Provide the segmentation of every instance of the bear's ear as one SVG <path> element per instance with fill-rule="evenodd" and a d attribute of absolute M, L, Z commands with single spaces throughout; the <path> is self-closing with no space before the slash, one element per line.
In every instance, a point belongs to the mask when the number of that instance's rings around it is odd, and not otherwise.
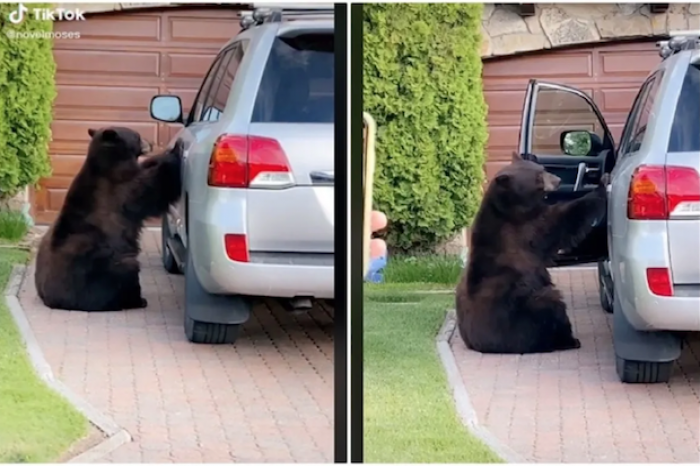
<path fill-rule="evenodd" d="M 513 163 L 518 162 L 523 160 L 519 153 L 515 151 L 513 151 L 511 160 Z"/>
<path fill-rule="evenodd" d="M 98 130 L 92 129 L 94 128 L 89 128 L 88 131 L 89 136 L 92 138 L 93 138 L 97 131 Z"/>
<path fill-rule="evenodd" d="M 510 181 L 510 176 L 506 174 L 503 174 L 496 176 L 494 180 L 497 185 L 500 186 L 505 187 L 509 185 Z"/>
<path fill-rule="evenodd" d="M 116 141 L 118 139 L 118 135 L 116 131 L 112 129 L 105 129 L 104 131 L 103 129 L 101 136 L 101 140 L 108 142 Z"/>

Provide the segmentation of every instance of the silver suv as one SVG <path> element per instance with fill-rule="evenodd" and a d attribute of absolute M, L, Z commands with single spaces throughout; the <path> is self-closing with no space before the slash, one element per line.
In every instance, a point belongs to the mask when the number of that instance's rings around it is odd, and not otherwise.
<path fill-rule="evenodd" d="M 615 145 L 611 132 L 592 99 L 580 90 L 557 84 L 530 80 L 524 107 L 519 150 L 524 156 L 543 165 L 562 179 L 560 189 L 549 197 L 551 203 L 576 198 L 595 188 L 604 173 L 611 173 L 611 183 L 608 187 L 608 215 L 576 249 L 560 252 L 557 265 L 598 262 L 600 298 L 603 309 L 612 313 L 613 334 L 617 371 L 621 381 L 629 383 L 668 382 L 674 362 L 682 352 L 682 332 L 700 330 L 700 31 L 673 34 L 670 40 L 659 43 L 662 61 L 641 86 L 622 130 L 620 143 Z"/>
<path fill-rule="evenodd" d="M 241 31 L 222 48 L 207 74 L 188 116 L 184 117 L 179 96 L 161 95 L 152 98 L 150 109 L 153 119 L 184 125 L 176 136 L 185 143 L 184 184 L 181 201 L 162 219 L 163 265 L 170 273 L 185 273 L 185 332 L 189 341 L 203 343 L 233 343 L 250 313 L 252 296 L 278 297 L 292 309 L 310 308 L 314 299 L 334 298 L 334 27 L 332 10 L 282 10 L 258 9 L 241 19 Z"/>

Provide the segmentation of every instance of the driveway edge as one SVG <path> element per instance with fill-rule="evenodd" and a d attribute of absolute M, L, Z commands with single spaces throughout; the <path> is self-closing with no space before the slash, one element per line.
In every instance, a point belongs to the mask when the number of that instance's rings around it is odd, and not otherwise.
<path fill-rule="evenodd" d="M 524 459 L 513 450 L 498 439 L 487 429 L 479 424 L 477 415 L 460 374 L 449 342 L 456 328 L 456 316 L 454 310 L 449 310 L 446 315 L 444 322 L 436 338 L 437 350 L 446 374 L 459 417 L 466 428 L 492 450 L 495 454 L 508 463 L 527 463 Z"/>
<path fill-rule="evenodd" d="M 68 387 L 55 377 L 50 366 L 45 358 L 18 298 L 20 288 L 26 276 L 27 266 L 14 265 L 4 292 L 5 300 L 12 316 L 20 332 L 32 364 L 39 377 L 51 388 L 65 398 L 95 426 L 105 434 L 107 438 L 95 446 L 70 459 L 68 463 L 80 463 L 95 462 L 120 446 L 131 441 L 131 437 L 127 431 L 120 427 L 117 423 L 71 391 Z"/>

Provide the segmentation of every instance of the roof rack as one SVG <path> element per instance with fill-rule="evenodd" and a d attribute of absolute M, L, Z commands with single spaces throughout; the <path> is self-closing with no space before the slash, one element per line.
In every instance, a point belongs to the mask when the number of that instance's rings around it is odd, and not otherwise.
<path fill-rule="evenodd" d="M 274 8 L 260 7 L 251 12 L 243 13 L 240 24 L 242 30 L 265 23 L 276 22 L 280 22 L 288 20 L 309 19 L 334 19 L 334 9 L 332 8 Z"/>
<path fill-rule="evenodd" d="M 663 60 L 681 51 L 688 50 L 700 50 L 700 30 L 689 30 L 687 31 L 674 31 L 669 33 L 670 38 L 667 40 L 657 42 L 657 46 L 659 49 L 659 54 Z"/>

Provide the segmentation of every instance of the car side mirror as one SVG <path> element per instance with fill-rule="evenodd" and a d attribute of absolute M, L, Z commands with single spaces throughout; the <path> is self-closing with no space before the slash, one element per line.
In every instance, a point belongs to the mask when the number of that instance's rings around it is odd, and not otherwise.
<path fill-rule="evenodd" d="M 178 96 L 170 95 L 157 95 L 152 98 L 150 104 L 150 117 L 156 120 L 168 123 L 183 123 L 183 113 L 181 100 Z"/>
<path fill-rule="evenodd" d="M 569 130 L 561 133 L 560 138 L 560 147 L 563 153 L 567 155 L 580 157 L 589 155 L 593 147 L 593 139 L 590 132 L 583 130 Z"/>

